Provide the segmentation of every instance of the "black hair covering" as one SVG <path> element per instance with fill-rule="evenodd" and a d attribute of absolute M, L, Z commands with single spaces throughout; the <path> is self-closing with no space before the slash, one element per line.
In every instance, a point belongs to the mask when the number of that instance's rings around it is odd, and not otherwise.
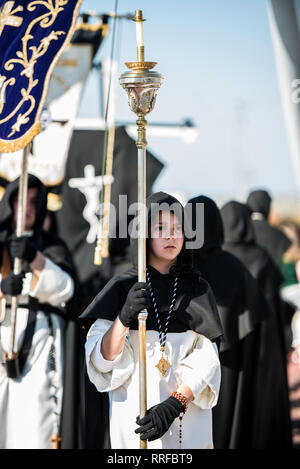
<path fill-rule="evenodd" d="M 11 225 L 13 218 L 13 201 L 14 197 L 18 195 L 19 185 L 20 181 L 20 177 L 19 177 L 7 185 L 4 195 L 0 203 L 0 231 L 7 230 L 11 231 Z M 34 233 L 36 234 L 42 230 L 43 223 L 46 215 L 47 209 L 47 196 L 48 192 L 46 186 L 35 176 L 31 174 L 28 174 L 28 188 L 38 188 L 38 194 L 36 210 L 36 219 L 33 228 Z"/>
<path fill-rule="evenodd" d="M 250 212 L 247 206 L 243 204 L 236 201 L 230 201 L 224 205 L 221 210 L 221 214 L 223 222 L 224 230 L 224 240 L 225 244 L 255 244 L 255 237 L 254 230 L 252 225 L 250 216 Z"/>
<path fill-rule="evenodd" d="M 183 332 L 187 330 L 192 330 L 207 337 L 211 340 L 218 340 L 223 333 L 214 296 L 208 283 L 192 270 L 191 264 L 187 270 L 185 262 L 179 260 L 176 266 L 176 274 L 179 278 L 177 296 L 169 325 L 169 332 Z M 114 321 L 124 304 L 129 290 L 137 280 L 136 258 L 137 238 L 131 240 L 134 268 L 112 278 L 96 297 L 80 317 L 82 323 L 87 329 L 98 318 Z M 158 308 L 158 312 L 162 314 L 168 313 L 173 291 L 174 279 L 174 271 L 167 274 L 162 274 L 152 267 L 148 265 L 152 285 Z M 163 209 L 169 207 L 176 212 L 184 215 L 184 209 L 178 200 L 162 191 L 147 198 L 147 207 L 151 207 L 151 203 L 166 203 Z M 159 330 L 153 308 L 148 310 L 147 330 Z M 152 213 L 148 210 L 148 221 L 156 213 L 161 210 L 162 206 L 152 206 Z M 138 329 L 137 319 L 131 329 Z M 182 252 L 182 258 L 189 257 L 188 253 Z"/>
<path fill-rule="evenodd" d="M 196 208 L 197 204 L 204 204 L 204 218 L 202 227 L 204 230 L 204 236 L 203 245 L 201 248 L 194 250 L 194 256 L 201 257 L 203 258 L 208 256 L 211 251 L 221 247 L 224 241 L 224 233 L 223 224 L 219 209 L 214 201 L 208 197 L 203 195 L 200 195 L 189 200 L 188 203 L 190 205 L 192 218 L 191 222 L 193 233 L 198 229 L 196 217 Z"/>
<path fill-rule="evenodd" d="M 184 276 L 193 275 L 193 251 L 186 248 L 186 245 L 191 236 L 190 224 L 186 222 L 184 208 L 178 199 L 162 191 L 151 195 L 152 196 L 147 197 L 146 202 L 148 226 L 148 241 L 151 231 L 151 219 L 158 213 L 165 210 L 172 211 L 178 220 L 178 221 L 182 223 L 182 227 L 184 234 L 184 242 L 183 247 L 179 255 L 178 255 L 176 264 L 171 267 L 170 274 L 179 276 L 186 275 Z M 137 267 L 138 249 L 138 239 L 131 236 L 131 256 L 133 265 Z M 133 224 L 138 220 L 135 217 Z"/>
<path fill-rule="evenodd" d="M 250 193 L 247 199 L 247 204 L 251 212 L 258 212 L 262 214 L 267 218 L 269 214 L 272 200 L 268 192 L 264 190 L 255 190 Z"/>

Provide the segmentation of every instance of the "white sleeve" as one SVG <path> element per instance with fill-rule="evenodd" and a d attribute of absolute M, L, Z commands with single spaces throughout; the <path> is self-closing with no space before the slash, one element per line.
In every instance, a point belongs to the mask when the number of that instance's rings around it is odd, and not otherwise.
<path fill-rule="evenodd" d="M 64 271 L 52 261 L 46 257 L 45 265 L 43 270 L 34 289 L 29 292 L 30 296 L 37 298 L 42 303 L 46 302 L 54 306 L 63 306 L 72 296 L 74 292 L 74 282 L 70 275 Z"/>
<path fill-rule="evenodd" d="M 175 371 L 179 384 L 184 383 L 191 389 L 194 395 L 194 400 L 191 402 L 202 409 L 209 409 L 216 405 L 219 393 L 221 378 L 221 370 L 217 346 L 208 339 L 202 335 L 198 335 L 198 339 L 192 352 L 178 364 Z"/>
<path fill-rule="evenodd" d="M 106 392 L 111 391 L 123 385 L 130 377 L 134 370 L 134 362 L 133 351 L 126 338 L 122 352 L 119 355 L 115 360 L 109 361 L 104 359 L 100 351 L 101 344 L 103 336 L 112 325 L 111 321 L 101 319 L 97 319 L 90 329 L 87 335 L 87 339 L 85 345 L 87 372 L 90 380 L 95 386 L 99 392 Z"/>

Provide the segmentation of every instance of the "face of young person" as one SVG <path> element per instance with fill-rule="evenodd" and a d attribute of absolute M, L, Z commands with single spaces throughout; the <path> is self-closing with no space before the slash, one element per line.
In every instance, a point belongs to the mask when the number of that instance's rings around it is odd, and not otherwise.
<path fill-rule="evenodd" d="M 152 260 L 174 262 L 182 249 L 184 241 L 184 236 L 182 224 L 172 212 L 162 211 L 155 215 L 151 223 L 151 227 L 149 245 L 149 255 Z"/>
<path fill-rule="evenodd" d="M 29 231 L 30 230 L 32 229 L 35 223 L 36 219 L 36 212 L 38 193 L 38 188 L 34 187 L 36 188 L 28 188 L 27 201 L 26 215 L 25 222 L 25 230 Z M 13 220 L 13 224 L 15 228 L 17 224 L 18 201 L 18 197 L 17 194 L 13 200 L 13 213 L 14 211 Z"/>

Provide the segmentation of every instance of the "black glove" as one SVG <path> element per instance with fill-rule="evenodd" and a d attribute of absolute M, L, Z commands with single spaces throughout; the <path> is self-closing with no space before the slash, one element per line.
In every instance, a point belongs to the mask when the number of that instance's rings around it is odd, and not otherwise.
<path fill-rule="evenodd" d="M 24 236 L 18 237 L 15 234 L 8 239 L 8 248 L 10 255 L 13 259 L 17 257 L 18 258 L 26 261 L 30 264 L 35 258 L 37 253 L 37 249 L 28 236 Z"/>
<path fill-rule="evenodd" d="M 1 282 L 1 290 L 4 294 L 5 295 L 13 296 L 17 296 L 21 294 L 23 286 L 23 282 L 24 274 L 22 273 L 17 275 L 12 272 L 10 272 L 7 277 L 3 278 Z"/>
<path fill-rule="evenodd" d="M 136 319 L 138 314 L 144 309 L 146 309 L 151 306 L 150 289 L 148 283 L 138 282 L 133 285 L 133 287 L 129 290 L 126 301 L 119 315 L 119 319 L 125 327 L 130 327 Z"/>
<path fill-rule="evenodd" d="M 162 437 L 169 428 L 175 419 L 184 411 L 184 407 L 179 400 L 172 396 L 161 403 L 153 407 L 148 410 L 146 416 L 141 419 L 137 416 L 136 423 L 141 426 L 135 430 L 135 433 L 143 433 L 140 438 L 144 440 L 152 441 Z"/>

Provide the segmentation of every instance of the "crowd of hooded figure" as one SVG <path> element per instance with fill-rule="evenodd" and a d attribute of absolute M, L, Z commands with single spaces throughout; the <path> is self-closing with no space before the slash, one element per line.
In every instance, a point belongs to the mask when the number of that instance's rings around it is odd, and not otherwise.
<path fill-rule="evenodd" d="M 25 231 L 21 237 L 16 236 L 19 179 L 8 184 L 0 205 L 0 355 L 0 448 L 29 449 L 140 448 L 140 440 L 146 440 L 149 449 L 246 449 L 293 448 L 287 368 L 287 355 L 292 349 L 299 357 L 300 339 L 298 311 L 300 307 L 300 250 L 298 233 L 294 225 L 286 223 L 278 229 L 268 223 L 272 197 L 264 190 L 253 191 L 245 204 L 235 201 L 228 202 L 220 209 L 212 199 L 203 195 L 188 200 L 190 212 L 173 196 L 160 191 L 147 198 L 148 218 L 148 235 L 146 243 L 146 282 L 138 282 L 136 236 L 130 239 L 130 265 L 118 270 L 83 310 L 79 309 L 81 288 L 68 245 L 48 224 L 47 189 L 36 176 L 29 175 Z M 147 413 L 142 418 L 139 414 L 139 345 L 138 316 L 145 308 L 148 312 L 146 342 L 147 384 Z M 204 208 L 201 225 L 204 235 L 201 247 L 190 248 L 193 234 L 200 228 L 197 213 L 199 203 Z M 11 351 L 13 298 L 17 300 L 15 336 Z M 22 259 L 22 273 L 14 274 L 14 260 Z"/>

